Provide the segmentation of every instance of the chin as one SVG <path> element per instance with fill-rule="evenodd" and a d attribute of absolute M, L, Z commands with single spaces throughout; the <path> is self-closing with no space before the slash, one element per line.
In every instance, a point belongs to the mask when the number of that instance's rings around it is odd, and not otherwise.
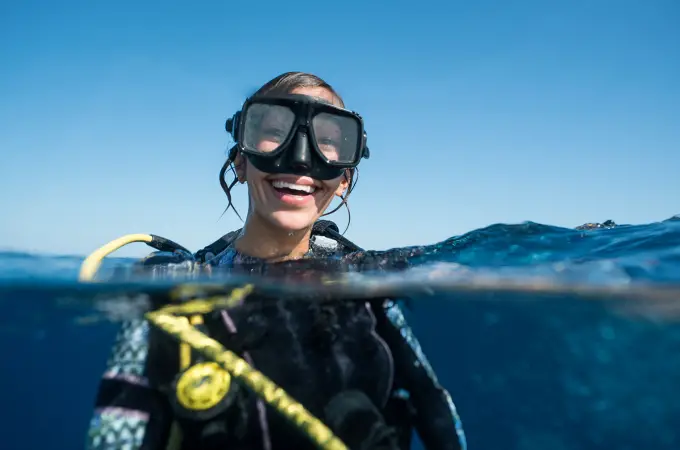
<path fill-rule="evenodd" d="M 290 232 L 294 232 L 307 229 L 314 224 L 317 215 L 303 212 L 279 211 L 271 214 L 268 219 L 274 226 Z"/>

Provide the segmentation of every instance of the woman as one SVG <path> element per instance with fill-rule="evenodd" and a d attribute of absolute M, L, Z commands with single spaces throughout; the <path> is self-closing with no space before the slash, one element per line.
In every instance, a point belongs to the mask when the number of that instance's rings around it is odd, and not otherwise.
<path fill-rule="evenodd" d="M 268 303 L 246 303 L 241 307 L 204 316 L 202 330 L 233 350 L 273 380 L 329 426 L 351 448 L 409 448 L 413 427 L 428 449 L 465 449 L 465 439 L 452 401 L 435 376 L 396 304 L 391 300 L 323 305 L 313 302 L 276 301 Z M 315 257 L 367 265 L 367 255 L 319 219 L 337 195 L 345 206 L 354 185 L 358 162 L 369 155 L 361 116 L 344 109 L 344 102 L 331 86 L 312 74 L 286 73 L 263 85 L 226 124 L 237 143 L 219 175 L 231 207 L 230 191 L 236 182 L 248 185 L 249 207 L 244 228 L 227 236 L 195 255 L 214 269 L 252 270 L 253 265 Z M 236 388 L 207 408 L 187 408 L 178 387 L 189 368 L 182 368 L 176 345 L 149 327 L 145 321 L 127 323 L 119 335 L 98 395 L 96 411 L 91 423 L 88 448 L 236 448 L 261 449 L 310 448 L 309 441 L 249 393 Z M 236 181 L 229 186 L 223 177 L 230 166 L 235 170 Z M 157 254 L 144 263 L 168 262 Z"/>

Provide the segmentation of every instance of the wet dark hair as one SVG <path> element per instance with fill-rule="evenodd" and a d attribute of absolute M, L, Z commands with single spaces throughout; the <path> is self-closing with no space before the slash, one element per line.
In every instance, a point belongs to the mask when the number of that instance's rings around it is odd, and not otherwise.
<path fill-rule="evenodd" d="M 327 82 L 315 75 L 302 72 L 286 72 L 269 81 L 257 90 L 251 97 L 260 97 L 287 94 L 298 88 L 323 88 L 331 92 L 342 107 L 345 107 L 344 102 L 340 96 Z M 221 169 L 219 175 L 220 184 L 228 199 L 228 204 L 224 212 L 230 208 L 234 210 L 239 219 L 243 221 L 240 215 L 234 206 L 232 202 L 231 190 L 238 181 L 233 161 L 235 154 L 230 154 Z M 343 234 L 347 231 L 351 222 L 351 213 L 348 204 L 349 197 L 355 186 L 358 181 L 358 168 L 349 169 L 349 177 L 346 171 L 344 175 L 348 182 L 348 187 L 347 191 L 341 198 L 341 204 L 328 213 L 324 213 L 322 217 L 332 214 L 338 210 L 344 205 L 346 207 L 348 215 L 348 223 Z M 229 184 L 226 180 L 226 173 L 230 169 L 235 179 Z"/>

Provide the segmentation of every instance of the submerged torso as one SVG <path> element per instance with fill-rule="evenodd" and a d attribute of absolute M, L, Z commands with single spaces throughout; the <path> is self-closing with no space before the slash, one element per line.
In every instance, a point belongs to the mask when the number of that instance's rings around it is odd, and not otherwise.
<path fill-rule="evenodd" d="M 360 390 L 381 410 L 386 403 L 392 388 L 394 369 L 391 353 L 384 341 L 375 331 L 376 320 L 372 306 L 367 302 L 348 302 L 252 297 L 239 306 L 225 311 L 214 312 L 205 317 L 205 330 L 210 336 L 238 354 L 282 388 L 315 416 L 324 421 L 325 407 L 336 395 L 349 390 Z M 197 444 L 204 448 L 238 448 L 244 446 L 251 448 L 307 448 L 311 444 L 307 438 L 252 394 L 239 389 L 238 397 L 229 400 L 236 407 L 208 418 L 204 413 L 199 420 L 183 419 L 188 448 Z M 244 257 L 231 246 L 214 259 L 213 265 L 231 268 L 233 264 L 239 265 L 258 262 L 255 258 Z M 206 427 L 219 431 L 206 431 Z"/>
<path fill-rule="evenodd" d="M 375 319 L 369 305 L 362 303 L 337 303 L 323 305 L 304 301 L 285 301 L 277 300 L 260 305 L 245 305 L 222 314 L 230 317 L 236 329 L 247 330 L 243 335 L 245 350 L 249 352 L 257 368 L 312 410 L 320 413 L 328 398 L 341 390 L 355 388 L 366 392 L 376 405 L 382 406 L 387 399 L 392 375 L 392 365 L 389 353 L 384 342 L 375 332 Z"/>
<path fill-rule="evenodd" d="M 250 295 L 242 305 L 225 312 L 214 312 L 203 316 L 205 323 L 197 326 L 278 384 L 320 419 L 335 430 L 324 408 L 334 395 L 352 389 L 365 392 L 367 402 L 377 406 L 389 426 L 398 430 L 400 449 L 410 448 L 412 428 L 416 427 L 427 449 L 465 450 L 465 439 L 461 424 L 448 392 L 442 388 L 396 302 L 390 299 L 350 302 L 324 302 L 323 298 L 264 298 Z M 99 390 L 89 431 L 88 448 L 99 449 L 120 446 L 135 449 L 253 449 L 274 450 L 314 448 L 306 436 L 258 398 L 233 381 L 230 395 L 213 408 L 202 411 L 183 411 L 177 404 L 177 379 L 182 375 L 180 349 L 177 342 L 142 319 L 125 322 L 119 334 Z M 387 252 L 349 251 L 313 238 L 310 253 L 322 275 L 329 272 L 398 269 L 409 267 L 409 260 L 420 255 L 425 248 L 405 248 Z M 209 260 L 213 269 L 224 268 L 236 275 L 273 274 L 272 268 L 253 258 L 243 257 L 233 247 L 223 248 Z M 160 252 L 142 262 L 152 277 L 181 275 L 195 267 L 196 261 L 179 255 Z M 337 434 L 342 440 L 349 433 L 353 448 L 363 445 L 361 439 L 371 433 L 373 421 L 361 419 Z M 184 438 L 181 442 L 173 438 L 171 423 L 180 422 Z M 307 268 L 293 267 L 293 281 L 308 274 Z M 159 307 L 168 304 L 171 298 L 156 298 Z M 191 364 L 200 367 L 200 355 L 193 354 Z M 333 405 L 338 406 L 337 399 L 357 398 L 352 395 L 335 397 Z M 389 389 L 390 399 L 385 407 L 380 408 Z M 331 411 L 348 411 L 344 406 Z M 370 429 L 359 430 L 366 423 Z M 292 281 L 286 272 L 285 282 Z"/>

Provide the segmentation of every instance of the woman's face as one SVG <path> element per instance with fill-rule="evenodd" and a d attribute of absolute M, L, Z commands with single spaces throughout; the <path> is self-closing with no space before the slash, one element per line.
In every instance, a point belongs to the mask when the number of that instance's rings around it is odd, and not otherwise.
<path fill-rule="evenodd" d="M 320 217 L 329 206 L 334 196 L 341 196 L 349 186 L 345 175 L 329 180 L 319 180 L 304 176 L 289 174 L 271 174 L 260 171 L 239 153 L 235 161 L 238 177 L 241 182 L 247 182 L 251 208 L 250 213 L 281 229 L 292 232 L 308 228 Z M 330 122 L 322 126 L 323 136 L 318 132 L 322 130 L 317 128 L 317 137 L 320 142 L 320 149 L 329 159 L 333 159 L 333 141 L 339 138 L 339 129 L 336 124 Z M 273 131 L 271 138 L 263 139 L 258 145 L 262 151 L 278 147 L 276 132 L 278 128 L 276 116 L 262 118 L 262 127 Z M 299 94 L 323 99 L 337 106 L 342 106 L 331 92 L 323 88 L 297 88 L 290 93 Z M 294 185 L 296 189 L 292 191 L 285 187 Z M 307 191 L 307 193 L 298 192 L 301 190 Z"/>

